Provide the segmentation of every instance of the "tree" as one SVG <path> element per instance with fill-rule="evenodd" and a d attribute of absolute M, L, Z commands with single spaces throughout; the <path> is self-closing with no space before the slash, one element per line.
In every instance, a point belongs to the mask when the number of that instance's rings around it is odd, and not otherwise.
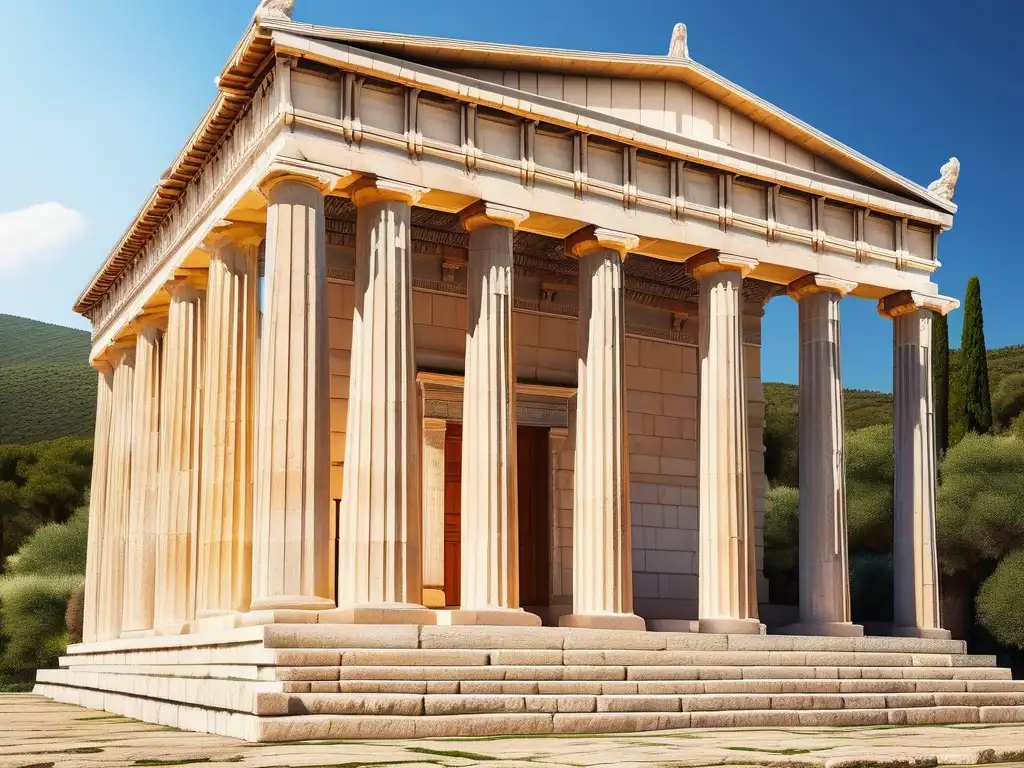
<path fill-rule="evenodd" d="M 977 596 L 975 605 L 978 622 L 999 642 L 1008 646 L 1024 649 L 1024 611 L 1021 611 L 1021 595 L 1024 590 L 1024 550 L 1016 550 L 1005 557 L 993 573 L 984 582 Z"/>
<path fill-rule="evenodd" d="M 893 430 L 891 425 L 879 425 L 851 431 L 846 436 L 846 483 L 849 550 L 887 554 L 891 551 L 892 537 L 894 467 L 893 462 Z"/>
<path fill-rule="evenodd" d="M 946 316 L 940 313 L 935 313 L 932 326 L 932 369 L 936 442 L 936 449 L 939 456 L 945 455 L 949 445 L 949 347 L 948 324 Z"/>
<path fill-rule="evenodd" d="M 969 432 L 980 434 L 988 433 L 992 427 L 992 410 L 983 322 L 980 282 L 977 276 L 972 276 L 968 283 L 964 309 L 963 327 L 958 370 L 955 382 L 956 393 L 951 442 L 956 442 Z"/>
<path fill-rule="evenodd" d="M 799 527 L 799 493 L 796 487 L 775 486 L 768 489 L 765 494 L 765 512 L 763 532 L 764 548 L 763 573 L 768 582 L 770 602 L 777 604 L 798 604 L 798 549 Z"/>

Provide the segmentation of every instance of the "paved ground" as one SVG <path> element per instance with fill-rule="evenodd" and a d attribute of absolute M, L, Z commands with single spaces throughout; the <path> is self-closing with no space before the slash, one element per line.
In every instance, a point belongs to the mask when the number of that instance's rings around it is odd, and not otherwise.
<path fill-rule="evenodd" d="M 487 768 L 566 766 L 743 766 L 857 768 L 965 765 L 999 762 L 1024 768 L 1024 725 L 936 726 L 927 727 L 879 726 L 859 728 L 735 729 L 668 731 L 642 735 L 452 738 L 415 741 L 346 741 L 256 745 L 223 737 L 179 731 L 55 702 L 29 694 L 0 694 L 0 767 L 47 768 L 199 765 L 203 768 L 248 766 L 266 768 L 313 766 L 336 768 L 401 765 L 411 768 L 463 767 L 487 764 Z"/>

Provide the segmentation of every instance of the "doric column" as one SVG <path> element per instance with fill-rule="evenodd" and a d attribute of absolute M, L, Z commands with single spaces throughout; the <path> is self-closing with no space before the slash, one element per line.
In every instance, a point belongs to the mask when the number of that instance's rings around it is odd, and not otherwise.
<path fill-rule="evenodd" d="M 331 575 L 329 416 L 329 362 L 324 205 L 329 180 L 283 172 L 271 174 L 260 187 L 268 198 L 265 299 L 256 426 L 256 470 L 254 486 L 252 609 L 320 610 L 333 607 Z"/>
<path fill-rule="evenodd" d="M 116 639 L 121 633 L 128 518 L 129 513 L 134 406 L 135 341 L 119 345 L 113 352 L 113 378 L 111 398 L 111 415 L 105 500 L 103 506 L 103 538 L 99 549 L 100 561 L 98 584 L 96 640 Z"/>
<path fill-rule="evenodd" d="M 159 492 L 155 526 L 155 585 L 154 626 L 164 631 L 181 632 L 195 616 L 196 552 L 199 505 L 201 410 L 205 274 L 173 280 L 167 287 L 170 298 L 167 332 L 164 339 L 163 370 L 160 413 Z"/>
<path fill-rule="evenodd" d="M 894 321 L 894 449 L 895 459 L 893 549 L 894 573 L 894 635 L 933 638 L 948 638 L 951 633 L 941 628 L 939 584 L 935 534 L 936 463 L 931 365 L 931 327 L 933 310 L 944 314 L 960 305 L 956 300 L 904 291 L 884 298 L 878 304 L 880 313 Z"/>
<path fill-rule="evenodd" d="M 512 334 L 513 290 L 513 233 L 529 212 L 479 201 L 462 212 L 461 223 L 469 233 L 467 288 L 468 331 L 466 339 L 462 450 L 461 609 L 451 613 L 452 624 L 486 624 L 540 626 L 540 618 L 519 608 L 518 530 L 515 366 Z"/>
<path fill-rule="evenodd" d="M 339 528 L 338 575 L 338 611 L 322 620 L 361 623 L 434 623 L 434 614 L 422 606 L 421 533 L 421 407 L 416 391 L 412 308 L 411 207 L 426 190 L 401 183 L 363 176 L 350 190 L 358 210 L 356 229 L 355 300 L 343 486 Z"/>
<path fill-rule="evenodd" d="M 757 264 L 756 260 L 731 254 L 707 253 L 689 259 L 687 269 L 699 282 L 700 433 L 699 447 L 699 630 L 712 633 L 760 633 L 757 607 L 754 514 L 748 446 L 748 425 L 742 343 L 743 279 Z"/>
<path fill-rule="evenodd" d="M 256 296 L 257 282 L 257 252 L 263 234 L 250 228 L 234 227 L 216 231 L 208 240 L 210 255 L 206 304 L 206 328 L 203 370 L 204 384 L 198 560 L 197 616 L 202 617 L 248 610 L 252 601 L 254 414 L 257 320 Z"/>
<path fill-rule="evenodd" d="M 789 295 L 798 302 L 799 322 L 799 454 L 800 462 L 799 493 L 799 568 L 800 622 L 784 629 L 786 633 L 806 635 L 861 636 L 864 628 L 850 622 L 850 606 L 844 450 L 845 446 L 843 396 L 841 367 L 839 306 L 843 296 L 856 287 L 855 283 L 823 275 L 812 274 L 799 279 L 789 286 Z"/>
<path fill-rule="evenodd" d="M 444 589 L 444 557 L 445 475 L 444 455 L 446 430 L 446 420 L 437 418 L 423 418 L 422 476 L 423 552 L 423 604 L 431 608 L 444 608 L 446 604 Z"/>
<path fill-rule="evenodd" d="M 144 318 L 137 325 L 132 427 L 129 514 L 128 512 L 121 635 L 149 632 L 153 630 L 155 586 L 155 525 L 159 497 L 158 478 L 160 443 L 159 427 L 163 346 L 163 322 Z"/>
<path fill-rule="evenodd" d="M 85 592 L 82 641 L 89 642 L 99 639 L 100 613 L 104 600 L 100 583 L 103 566 L 101 550 L 106 539 L 107 519 L 106 505 L 113 414 L 114 408 L 113 399 L 114 369 L 107 358 L 98 358 L 91 362 L 98 373 L 97 400 L 92 470 L 89 498 L 89 514 Z"/>
<path fill-rule="evenodd" d="M 625 327 L 622 259 L 639 242 L 636 236 L 589 226 L 566 239 L 565 252 L 579 260 L 578 381 L 577 393 L 573 553 L 573 613 L 560 617 L 559 625 L 575 627 L 645 629 L 645 621 L 633 613 L 629 484 L 624 375 L 624 339 Z"/>

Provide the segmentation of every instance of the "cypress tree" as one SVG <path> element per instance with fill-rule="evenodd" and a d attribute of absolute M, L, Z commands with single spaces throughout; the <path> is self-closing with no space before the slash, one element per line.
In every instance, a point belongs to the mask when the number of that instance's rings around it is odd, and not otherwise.
<path fill-rule="evenodd" d="M 934 411 L 936 442 L 936 450 L 939 456 L 944 456 L 949 446 L 949 342 L 947 317 L 940 313 L 935 313 L 932 326 L 932 370 L 934 401 Z"/>
<path fill-rule="evenodd" d="M 993 425 L 985 340 L 984 335 L 980 282 L 977 276 L 972 276 L 968 283 L 964 307 L 963 327 L 956 382 L 956 434 L 958 438 L 967 432 L 988 433 Z"/>

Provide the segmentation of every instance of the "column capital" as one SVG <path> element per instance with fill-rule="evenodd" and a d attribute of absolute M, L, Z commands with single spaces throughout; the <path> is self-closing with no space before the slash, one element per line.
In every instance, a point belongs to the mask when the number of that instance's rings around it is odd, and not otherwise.
<path fill-rule="evenodd" d="M 572 257 L 581 258 L 601 249 L 613 250 L 619 254 L 620 258 L 624 258 L 627 253 L 639 246 L 639 238 L 635 235 L 594 226 L 590 225 L 570 235 L 565 241 L 565 255 Z"/>
<path fill-rule="evenodd" d="M 135 360 L 136 342 L 134 338 L 124 338 L 115 342 L 108 347 L 107 351 L 115 368 L 124 365 L 134 365 Z"/>
<path fill-rule="evenodd" d="M 415 205 L 423 195 L 430 190 L 427 188 L 370 175 L 363 175 L 347 188 L 353 202 L 357 207 L 380 201 L 393 201 L 406 202 L 410 205 Z"/>
<path fill-rule="evenodd" d="M 328 194 L 336 188 L 341 179 L 350 175 L 348 171 L 336 171 L 330 172 L 308 167 L 300 163 L 283 159 L 272 162 L 263 178 L 256 184 L 264 196 L 268 197 L 274 187 L 283 182 L 298 182 L 316 188 L 323 194 Z"/>
<path fill-rule="evenodd" d="M 856 282 L 836 278 L 828 275 L 811 273 L 796 280 L 789 284 L 787 292 L 790 297 L 797 301 L 807 296 L 820 293 L 833 293 L 843 297 L 857 287 Z"/>
<path fill-rule="evenodd" d="M 112 353 L 112 348 L 108 347 L 95 357 L 89 361 L 90 365 L 99 373 L 112 373 L 114 366 L 114 360 L 110 359 L 114 356 Z"/>
<path fill-rule="evenodd" d="M 265 225 L 247 222 L 238 222 L 223 220 L 216 223 L 203 240 L 203 249 L 211 250 L 230 243 L 240 246 L 258 246 L 265 238 Z"/>
<path fill-rule="evenodd" d="M 687 271 L 692 277 L 699 278 L 717 273 L 733 271 L 740 273 L 743 278 L 747 277 L 751 271 L 758 266 L 759 261 L 754 258 L 719 252 L 712 251 L 702 253 L 688 259 L 685 263 Z"/>
<path fill-rule="evenodd" d="M 127 324 L 127 327 L 137 336 L 150 335 L 165 332 L 167 328 L 168 318 L 168 307 L 164 306 L 158 308 L 148 309 Z"/>
<path fill-rule="evenodd" d="M 164 288 L 171 298 L 186 301 L 191 301 L 199 298 L 199 294 L 206 291 L 208 283 L 208 278 L 206 270 L 191 269 L 187 270 L 181 270 L 170 280 L 165 284 Z"/>
<path fill-rule="evenodd" d="M 489 202 L 480 199 L 460 212 L 461 225 L 468 232 L 487 226 L 503 226 L 516 230 L 525 219 L 530 215 L 529 211 Z"/>
<path fill-rule="evenodd" d="M 442 432 L 446 431 L 447 422 L 445 419 L 429 417 L 423 417 L 423 431 Z"/>
<path fill-rule="evenodd" d="M 953 298 L 939 295 L 932 295 L 906 290 L 886 296 L 879 300 L 877 307 L 879 314 L 890 319 L 922 309 L 930 310 L 945 315 L 959 307 L 961 302 Z"/>

